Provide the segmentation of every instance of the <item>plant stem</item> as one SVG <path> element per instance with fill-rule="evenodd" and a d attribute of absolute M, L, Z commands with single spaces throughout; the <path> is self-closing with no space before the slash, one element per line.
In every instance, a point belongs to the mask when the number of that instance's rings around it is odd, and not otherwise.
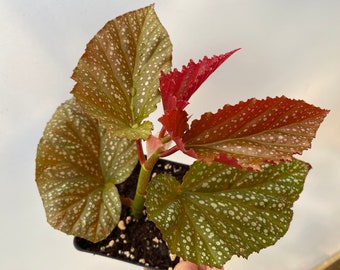
<path fill-rule="evenodd" d="M 161 139 L 162 138 L 165 136 L 166 130 L 164 126 L 163 125 L 159 134 L 159 138 Z"/>
<path fill-rule="evenodd" d="M 139 161 L 141 165 L 145 163 L 145 158 L 143 149 L 141 139 L 140 139 L 136 141 L 136 144 L 138 156 Z"/>
<path fill-rule="evenodd" d="M 132 214 L 135 218 L 139 219 L 143 216 L 143 212 L 145 199 L 146 192 L 149 181 L 151 177 L 152 170 L 156 163 L 159 158 L 159 154 L 160 153 L 156 152 L 142 164 L 141 165 L 141 169 L 139 175 L 136 191 L 132 206 Z"/>
<path fill-rule="evenodd" d="M 165 135 L 167 136 L 161 137 L 159 138 L 163 144 L 165 144 L 171 141 L 171 136 L 169 135 Z"/>
<path fill-rule="evenodd" d="M 179 150 L 177 145 L 176 145 L 171 148 L 167 150 L 162 152 L 160 155 L 160 157 L 165 157 L 170 155 L 178 151 Z"/>

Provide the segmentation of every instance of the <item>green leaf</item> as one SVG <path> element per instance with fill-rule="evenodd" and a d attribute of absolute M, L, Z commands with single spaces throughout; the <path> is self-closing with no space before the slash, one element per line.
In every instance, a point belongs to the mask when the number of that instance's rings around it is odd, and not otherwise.
<path fill-rule="evenodd" d="M 155 13 L 153 5 L 127 13 L 107 23 L 94 37 L 89 43 L 72 76 L 77 83 L 72 91 L 78 102 L 86 112 L 98 119 L 110 132 L 114 136 L 126 137 L 130 139 L 146 139 L 151 133 L 152 123 L 148 121 L 142 122 L 150 113 L 154 111 L 160 99 L 159 88 L 159 78 L 161 71 L 168 72 L 171 67 L 171 58 L 172 46 L 168 34 Z"/>
<path fill-rule="evenodd" d="M 173 176 L 163 174 L 156 176 L 150 183 L 146 200 L 146 205 L 150 220 L 155 222 L 172 252 L 185 259 L 200 265 L 207 265 L 219 268 L 234 255 L 248 257 L 251 253 L 272 245 L 285 234 L 288 229 L 293 213 L 291 208 L 302 190 L 305 178 L 310 168 L 309 164 L 295 159 L 291 162 L 287 162 L 276 165 L 264 164 L 262 172 L 246 171 L 237 169 L 214 161 L 210 166 L 200 161 L 195 162 L 185 176 L 181 185 Z"/>
<path fill-rule="evenodd" d="M 44 206 L 48 222 L 55 228 L 69 234 L 75 235 L 96 242 L 102 240 L 112 231 L 119 221 L 121 209 L 120 197 L 115 185 L 124 181 L 131 173 L 137 162 L 135 143 L 124 138 L 112 138 L 108 132 L 98 125 L 97 121 L 82 112 L 79 106 L 71 99 L 60 106 L 47 125 L 42 138 L 38 146 L 36 162 L 36 180 Z"/>

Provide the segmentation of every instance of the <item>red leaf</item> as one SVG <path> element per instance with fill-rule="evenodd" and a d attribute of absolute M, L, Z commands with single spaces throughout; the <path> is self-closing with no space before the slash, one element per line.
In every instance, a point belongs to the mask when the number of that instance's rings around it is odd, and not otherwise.
<path fill-rule="evenodd" d="M 246 168 L 260 169 L 264 162 L 278 163 L 278 162 L 291 159 L 293 154 L 301 154 L 303 150 L 310 148 L 311 142 L 314 137 L 319 126 L 329 111 L 313 106 L 301 100 L 294 100 L 290 99 L 284 97 L 269 98 L 262 100 L 250 99 L 233 106 L 227 105 L 214 114 L 208 113 L 202 115 L 201 119 L 193 121 L 191 127 L 184 135 L 182 140 L 185 146 L 186 151 L 190 150 L 194 152 L 197 157 L 208 162 L 215 160 L 231 165 Z"/>
<path fill-rule="evenodd" d="M 171 72 L 167 74 L 162 73 L 160 80 L 160 88 L 162 99 L 164 111 L 166 112 L 170 110 L 177 109 L 182 110 L 188 105 L 188 101 L 192 95 L 209 76 L 227 59 L 234 53 L 240 49 L 237 49 L 232 51 L 218 56 L 214 56 L 211 58 L 205 57 L 195 64 L 191 59 L 187 66 L 183 66 L 181 72 L 175 69 Z"/>
<path fill-rule="evenodd" d="M 170 110 L 165 113 L 162 117 L 158 119 L 161 122 L 172 138 L 181 137 L 183 136 L 184 132 L 188 129 L 188 125 L 187 123 L 188 119 L 187 114 L 185 111 L 179 110 Z"/>
<path fill-rule="evenodd" d="M 172 139 L 176 144 L 179 150 L 180 150 L 186 154 L 195 158 L 197 158 L 197 156 L 194 151 L 190 150 L 186 150 L 182 141 L 183 134 L 188 130 L 188 115 L 185 111 L 181 110 L 171 110 L 167 112 L 162 116 L 162 117 L 158 119 L 163 125 L 164 127 L 168 132 Z"/>

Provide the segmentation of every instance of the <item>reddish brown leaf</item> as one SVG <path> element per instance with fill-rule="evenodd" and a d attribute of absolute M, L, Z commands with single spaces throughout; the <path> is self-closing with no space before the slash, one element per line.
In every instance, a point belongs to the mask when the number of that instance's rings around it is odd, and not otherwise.
<path fill-rule="evenodd" d="M 301 154 L 303 150 L 310 148 L 311 142 L 314 137 L 319 126 L 329 111 L 313 106 L 301 100 L 294 100 L 290 99 L 284 97 L 268 98 L 263 100 L 251 99 L 233 106 L 227 105 L 214 114 L 208 113 L 202 115 L 201 119 L 193 121 L 191 127 L 184 135 L 182 140 L 185 146 L 184 153 L 190 154 L 186 151 L 194 152 L 197 157 L 208 162 L 215 160 L 231 165 L 244 168 L 260 169 L 262 164 L 265 162 L 277 163 L 285 160 L 291 160 L 293 154 Z"/>
<path fill-rule="evenodd" d="M 162 116 L 162 117 L 158 119 L 163 125 L 169 133 L 170 134 L 172 138 L 181 137 L 183 136 L 184 132 L 188 129 L 188 125 L 187 123 L 188 119 L 187 114 L 185 111 L 181 110 L 171 110 L 167 112 Z"/>
<path fill-rule="evenodd" d="M 175 69 L 171 72 L 167 74 L 162 73 L 160 80 L 160 87 L 162 99 L 164 110 L 166 112 L 170 110 L 175 109 L 183 110 L 187 105 L 189 99 L 192 95 L 209 76 L 227 59 L 234 53 L 240 49 L 237 49 L 232 51 L 218 56 L 214 56 L 211 58 L 205 57 L 195 64 L 191 59 L 187 66 L 183 66 L 181 72 Z"/>
<path fill-rule="evenodd" d="M 162 117 L 158 119 L 163 125 L 171 137 L 174 142 L 175 142 L 179 150 L 180 150 L 190 156 L 197 158 L 197 157 L 194 151 L 190 150 L 186 150 L 182 141 L 183 134 L 188 130 L 188 115 L 185 111 L 181 110 L 171 110 L 167 112 L 162 116 Z"/>
<path fill-rule="evenodd" d="M 108 129 L 112 136 L 123 137 L 133 140 L 146 139 L 150 136 L 153 126 L 151 122 L 145 120 L 156 108 L 160 99 L 159 88 L 159 76 L 161 71 L 169 71 L 171 67 L 172 46 L 167 32 L 160 22 L 154 10 L 154 5 L 150 6 L 127 13 L 108 22 L 89 42 L 73 73 L 72 78 L 77 82 L 72 92 L 78 102 L 86 113 L 99 120 L 100 123 Z"/>

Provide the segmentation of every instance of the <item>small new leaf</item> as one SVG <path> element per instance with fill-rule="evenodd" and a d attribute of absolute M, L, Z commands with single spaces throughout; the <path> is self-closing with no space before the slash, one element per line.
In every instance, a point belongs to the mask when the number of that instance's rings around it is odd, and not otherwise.
<path fill-rule="evenodd" d="M 167 74 L 162 73 L 160 80 L 160 87 L 164 111 L 165 113 L 171 110 L 177 109 L 182 110 L 188 105 L 190 97 L 211 74 L 227 59 L 234 53 L 240 49 L 236 49 L 227 53 L 216 56 L 210 57 L 212 58 L 205 57 L 196 63 L 191 60 L 187 66 L 183 66 L 181 72 L 175 69 L 171 72 Z"/>
<path fill-rule="evenodd" d="M 292 218 L 292 206 L 302 190 L 305 178 L 310 168 L 308 164 L 293 158 L 293 162 L 286 162 L 275 165 L 264 164 L 261 172 L 240 170 L 214 161 L 210 166 L 200 161 L 195 162 L 185 176 L 181 185 L 173 176 L 162 174 L 156 176 L 150 183 L 146 200 L 146 205 L 150 220 L 155 222 L 172 252 L 185 259 L 200 265 L 206 265 L 219 268 L 234 255 L 248 257 L 249 255 L 273 244 L 286 233 Z"/>
<path fill-rule="evenodd" d="M 72 76 L 77 83 L 72 91 L 77 101 L 87 113 L 99 120 L 110 132 L 114 136 L 126 137 L 130 139 L 147 139 L 153 127 L 150 121 L 142 122 L 147 116 L 155 110 L 160 98 L 159 91 L 159 78 L 161 71 L 168 72 L 171 67 L 171 60 L 172 46 L 167 33 L 154 11 L 153 5 L 125 14 L 107 23 L 95 36 L 89 43 Z"/>
<path fill-rule="evenodd" d="M 193 121 L 190 128 L 183 136 L 182 141 L 185 146 L 184 153 L 193 153 L 193 157 L 209 162 L 216 160 L 220 162 L 241 168 L 251 168 L 257 170 L 261 170 L 261 165 L 265 162 L 277 163 L 283 161 L 292 159 L 292 155 L 302 153 L 302 151 L 310 148 L 311 142 L 328 111 L 309 104 L 301 100 L 294 100 L 283 97 L 269 98 L 263 100 L 251 99 L 233 106 L 226 105 L 216 113 L 206 113 L 202 115 L 201 119 Z M 180 149 L 184 149 L 182 145 L 179 145 Z"/>
<path fill-rule="evenodd" d="M 183 136 L 184 132 L 187 131 L 188 127 L 188 122 L 187 124 L 188 119 L 188 115 L 185 111 L 181 110 L 179 110 L 173 109 L 175 110 L 170 110 L 166 112 L 163 116 L 158 119 L 166 129 L 174 140 Z"/>
<path fill-rule="evenodd" d="M 67 233 L 87 239 L 93 242 L 99 241 L 107 237 L 119 221 L 121 209 L 120 197 L 115 185 L 124 181 L 131 173 L 137 162 L 135 143 L 124 138 L 112 138 L 108 132 L 98 125 L 97 121 L 82 112 L 78 104 L 72 99 L 61 105 L 48 123 L 38 146 L 36 162 L 36 181 L 44 206 L 48 222 L 55 228 Z"/>

